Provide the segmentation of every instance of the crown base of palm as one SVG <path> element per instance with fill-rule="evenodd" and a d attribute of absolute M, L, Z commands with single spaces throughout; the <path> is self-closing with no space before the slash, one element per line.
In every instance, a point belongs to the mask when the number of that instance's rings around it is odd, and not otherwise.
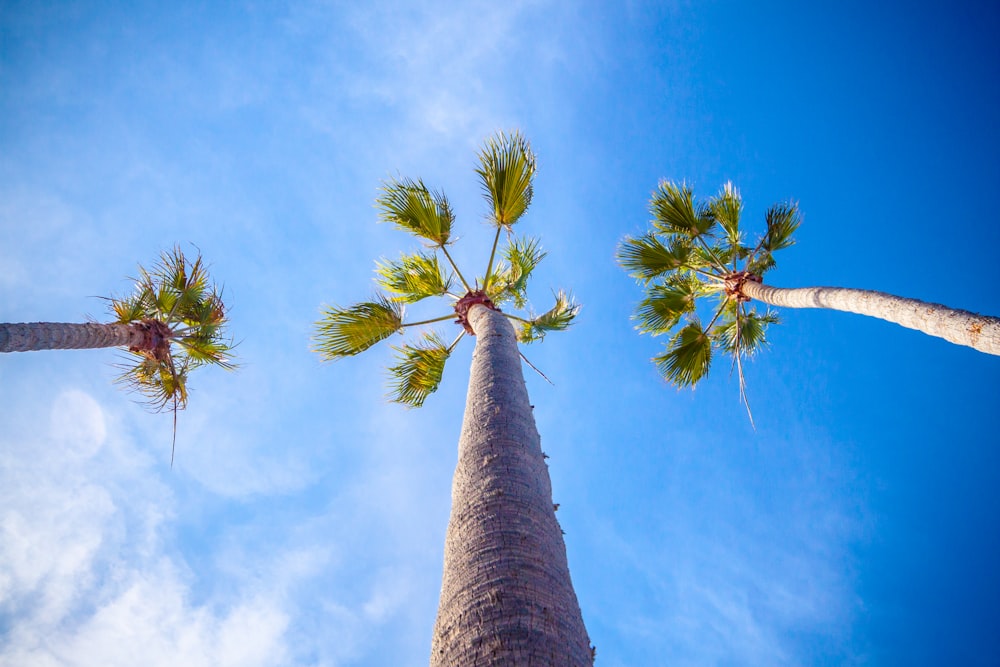
<path fill-rule="evenodd" d="M 468 316 L 469 310 L 476 305 L 481 305 L 497 312 L 501 312 L 500 308 L 496 306 L 487 294 L 485 290 L 472 290 L 467 293 L 455 303 L 454 308 L 457 318 L 457 323 L 463 326 L 464 330 L 471 335 L 475 335 L 475 332 L 469 321 Z"/>

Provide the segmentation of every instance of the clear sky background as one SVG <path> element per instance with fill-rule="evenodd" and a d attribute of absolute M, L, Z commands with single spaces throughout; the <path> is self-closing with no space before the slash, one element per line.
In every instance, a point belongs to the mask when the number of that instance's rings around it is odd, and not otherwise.
<path fill-rule="evenodd" d="M 449 363 L 441 390 L 416 411 L 385 402 L 386 344 L 337 364 L 320 364 L 307 339 L 323 304 L 350 304 L 371 295 L 374 259 L 415 249 L 410 237 L 377 222 L 373 202 L 381 180 L 399 174 L 445 190 L 457 211 L 457 260 L 481 273 L 491 238 L 474 171 L 476 149 L 498 129 L 521 128 L 540 156 L 535 198 L 520 230 L 540 237 L 549 254 L 530 287 L 536 309 L 547 309 L 553 288 L 569 287 L 584 305 L 576 326 L 526 351 L 555 385 L 526 372 L 584 617 L 601 666 L 694 665 L 995 665 L 1000 663 L 1000 360 L 883 322 L 845 313 L 784 310 L 769 350 L 746 368 L 757 431 L 752 431 L 725 362 L 694 392 L 669 388 L 649 361 L 662 341 L 638 335 L 629 316 L 642 291 L 613 260 L 617 241 L 647 228 L 649 196 L 660 178 L 684 179 L 706 197 L 730 179 L 743 191 L 751 230 L 771 203 L 794 198 L 805 214 L 797 245 L 780 253 L 771 284 L 870 288 L 999 315 L 997 201 L 1000 172 L 1000 18 L 992 3 L 582 2 L 76 3 L 0 2 L 0 321 L 105 320 L 104 296 L 129 290 L 128 277 L 174 244 L 200 249 L 225 288 L 242 368 L 236 375 L 208 368 L 191 377 L 191 407 L 179 417 L 176 466 L 169 469 L 171 418 L 148 413 L 112 384 L 117 353 L 109 350 L 10 354 L 0 359 L 0 665 L 424 665 L 428 658 L 472 342 L 465 340 Z"/>

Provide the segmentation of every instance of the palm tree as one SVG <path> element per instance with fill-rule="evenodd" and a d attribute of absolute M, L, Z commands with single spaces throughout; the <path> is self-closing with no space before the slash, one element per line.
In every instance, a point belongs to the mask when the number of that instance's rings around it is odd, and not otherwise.
<path fill-rule="evenodd" d="M 536 162 L 528 142 L 517 132 L 493 136 L 479 154 L 478 174 L 496 233 L 484 275 L 469 283 L 449 254 L 453 216 L 447 198 L 416 180 L 390 180 L 376 199 L 381 219 L 424 240 L 425 249 L 376 265 L 377 282 L 382 291 L 369 301 L 348 307 L 328 307 L 316 327 L 315 349 L 324 359 L 333 360 L 356 354 L 395 334 L 419 325 L 453 320 L 462 327 L 450 345 L 436 332 L 425 333 L 418 342 L 395 347 L 398 362 L 390 367 L 392 400 L 417 408 L 440 384 L 446 361 L 466 333 L 477 337 L 453 484 L 451 516 L 446 537 L 442 590 L 432 642 L 431 665 L 592 664 L 592 652 L 568 569 L 564 540 L 554 513 L 550 480 L 523 379 L 517 344 L 541 340 L 547 332 L 568 328 L 579 308 L 565 292 L 557 292 L 553 308 L 539 315 L 523 317 L 500 311 L 500 305 L 527 308 L 527 280 L 545 254 L 535 239 L 514 236 L 513 228 L 530 205 Z M 412 322 L 404 321 L 404 305 L 437 296 L 450 300 L 446 315 Z M 498 258 L 501 236 L 505 241 Z"/>
<path fill-rule="evenodd" d="M 766 231 L 753 246 L 746 243 L 739 225 L 743 204 L 739 192 L 728 182 L 717 195 L 701 204 L 686 185 L 663 181 L 651 199 L 652 229 L 644 235 L 624 238 L 618 249 L 618 262 L 645 286 L 646 294 L 636 310 L 639 331 L 653 335 L 672 333 L 664 352 L 653 359 L 665 378 L 678 386 L 693 386 L 708 372 L 715 348 L 732 355 L 740 374 L 740 388 L 743 395 L 742 358 L 749 357 L 766 345 L 766 328 L 779 320 L 770 308 L 759 314 L 749 302 L 756 301 L 775 306 L 833 309 L 873 316 L 991 354 L 1000 354 L 1000 319 L 875 291 L 835 287 L 781 288 L 763 285 L 763 275 L 775 266 L 774 253 L 793 244 L 792 236 L 802 220 L 796 203 L 782 203 L 771 207 L 765 214 Z M 714 299 L 707 326 L 699 319 L 697 303 Z"/>
<path fill-rule="evenodd" d="M 190 262 L 178 247 L 163 254 L 150 272 L 140 266 L 132 295 L 108 299 L 115 321 L 108 323 L 0 323 L 0 352 L 123 347 L 127 349 L 130 361 L 120 365 L 122 372 L 117 381 L 144 396 L 152 410 L 159 411 L 169 407 L 174 411 L 174 432 L 176 436 L 176 412 L 188 404 L 187 378 L 190 371 L 207 363 L 232 370 L 231 343 L 224 338 L 227 321 L 220 290 L 211 282 L 201 256 Z"/>

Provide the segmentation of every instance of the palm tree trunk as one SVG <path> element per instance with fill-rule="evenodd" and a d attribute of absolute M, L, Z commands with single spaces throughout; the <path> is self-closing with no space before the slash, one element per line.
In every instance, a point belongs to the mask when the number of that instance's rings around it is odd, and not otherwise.
<path fill-rule="evenodd" d="M 745 296 L 771 305 L 798 308 L 825 308 L 867 315 L 899 324 L 903 326 L 993 355 L 1000 355 L 1000 318 L 981 315 L 940 305 L 869 290 L 829 287 L 791 288 L 777 288 L 747 280 L 742 283 L 741 290 Z"/>
<path fill-rule="evenodd" d="M 56 349 L 82 349 L 112 347 L 137 347 L 143 344 L 144 332 L 129 324 L 111 323 L 107 324 L 93 323 L 61 323 L 35 322 L 33 323 L 0 323 L 0 352 L 34 351 Z"/>
<path fill-rule="evenodd" d="M 454 667 L 502 665 L 526 665 L 591 666 L 593 661 L 589 640 L 569 574 L 565 545 L 552 502 L 551 484 L 523 378 L 513 327 L 501 313 L 479 305 L 471 307 L 467 319 L 477 335 L 453 487 L 451 516 L 446 537 L 442 590 L 434 632 L 430 664 L 434 667 Z"/>

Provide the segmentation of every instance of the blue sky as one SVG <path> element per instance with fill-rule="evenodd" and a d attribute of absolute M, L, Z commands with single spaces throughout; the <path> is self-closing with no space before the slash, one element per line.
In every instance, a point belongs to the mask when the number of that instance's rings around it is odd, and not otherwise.
<path fill-rule="evenodd" d="M 372 293 L 373 260 L 415 248 L 408 237 L 377 222 L 373 203 L 379 182 L 398 173 L 446 190 L 458 215 L 460 265 L 483 265 L 491 240 L 473 170 L 477 146 L 497 129 L 521 128 L 540 156 L 534 203 L 521 224 L 549 253 L 530 289 L 536 309 L 546 308 L 552 288 L 570 287 L 584 306 L 576 326 L 526 351 L 555 385 L 526 373 L 566 537 L 571 573 L 600 665 L 992 665 L 1000 661 L 999 360 L 885 323 L 843 313 L 785 310 L 769 350 L 746 368 L 757 431 L 752 431 L 724 363 L 694 392 L 669 388 L 649 362 L 662 342 L 636 334 L 630 316 L 641 289 L 614 264 L 616 242 L 646 228 L 648 198 L 660 178 L 683 179 L 707 196 L 731 179 L 743 192 L 750 226 L 776 201 L 798 200 L 805 222 L 769 280 L 783 286 L 834 285 L 875 289 L 1000 315 L 995 276 L 1000 233 L 992 215 L 1000 169 L 998 13 L 980 3 L 842 3 L 826 8 L 795 3 L 501 2 L 497 3 L 177 3 L 0 3 L 0 320 L 75 321 L 106 316 L 100 297 L 128 290 L 127 277 L 175 243 L 200 248 L 228 296 L 242 369 L 236 375 L 206 370 L 192 377 L 192 404 L 179 420 L 177 462 L 170 470 L 170 417 L 150 414 L 114 386 L 113 350 L 3 355 L 0 366 L 0 665 L 425 665 L 437 603 L 452 476 L 472 345 L 466 341 L 450 361 L 441 390 L 418 411 L 385 402 L 386 346 L 335 364 L 322 364 L 309 350 L 309 331 L 323 304 L 357 302 Z"/>

